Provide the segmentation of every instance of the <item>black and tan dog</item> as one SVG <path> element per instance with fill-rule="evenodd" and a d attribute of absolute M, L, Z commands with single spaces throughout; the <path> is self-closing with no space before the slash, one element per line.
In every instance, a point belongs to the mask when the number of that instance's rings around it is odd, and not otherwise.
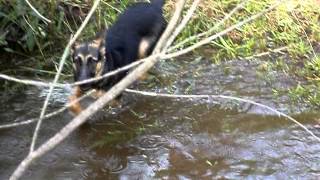
<path fill-rule="evenodd" d="M 99 76 L 129 64 L 138 59 L 150 55 L 156 43 L 162 34 L 166 26 L 166 22 L 163 16 L 162 7 L 164 3 L 164 0 L 154 0 L 150 3 L 137 3 L 129 7 L 121 14 L 113 25 L 107 30 L 102 33 L 99 33 L 95 39 L 89 42 L 79 44 L 75 43 L 72 48 L 72 53 L 71 51 L 74 69 L 74 81 L 80 81 Z M 102 80 L 81 85 L 75 88 L 72 96 L 70 96 L 70 102 L 81 96 L 86 91 L 90 89 L 96 89 L 99 96 L 108 90 L 125 76 L 127 72 L 123 72 L 114 76 Z M 69 109 L 76 114 L 80 113 L 83 110 L 78 102 Z"/>

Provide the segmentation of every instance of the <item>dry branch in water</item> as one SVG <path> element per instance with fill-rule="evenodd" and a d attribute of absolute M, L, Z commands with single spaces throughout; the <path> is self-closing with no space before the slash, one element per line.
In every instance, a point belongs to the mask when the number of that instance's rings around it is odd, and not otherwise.
<path fill-rule="evenodd" d="M 52 94 L 56 83 L 57 83 L 61 73 L 66 60 L 69 54 L 69 52 L 70 48 L 85 27 L 89 21 L 89 20 L 93 14 L 96 8 L 98 7 L 100 0 L 95 0 L 93 7 L 92 7 L 84 21 L 79 28 L 76 33 L 71 39 L 65 49 L 60 61 L 58 70 L 52 83 L 49 88 L 49 92 L 46 97 L 46 99 L 42 108 L 39 119 L 36 126 L 32 140 L 30 148 L 30 153 L 33 152 L 37 138 L 42 122 L 44 116 Z"/>
<path fill-rule="evenodd" d="M 61 108 L 55 111 L 45 115 L 43 118 L 43 119 L 47 119 L 57 115 L 63 112 L 73 105 L 87 97 L 91 95 L 95 90 L 92 90 L 86 93 L 82 96 L 67 104 Z M 7 124 L 3 125 L 0 125 L 0 130 L 3 129 L 11 128 L 24 125 L 30 124 L 38 121 L 40 119 L 38 118 L 33 118 L 31 119 L 22 121 L 14 123 Z"/>
<path fill-rule="evenodd" d="M 31 85 L 41 87 L 49 87 L 52 85 L 55 87 L 64 88 L 76 86 L 83 84 L 101 80 L 102 79 L 113 76 L 119 73 L 120 72 L 125 71 L 139 65 L 140 64 L 152 58 L 159 56 L 161 54 L 156 54 L 140 60 L 139 60 L 127 65 L 115 70 L 111 71 L 107 73 L 102 76 L 95 77 L 80 81 L 75 82 L 70 84 L 68 83 L 63 83 L 65 84 L 59 83 L 53 84 L 49 82 L 40 81 L 25 79 L 18 78 L 3 74 L 0 73 L 0 78 L 3 79 L 10 81 L 15 81 L 13 82 L 21 83 L 27 85 Z M 269 50 L 269 51 L 257 54 L 247 57 L 239 57 L 239 59 L 251 59 L 264 56 L 269 55 L 272 53 L 283 53 L 282 51 L 286 50 L 289 47 L 285 46 L 278 48 Z M 165 56 L 170 57 L 174 54 L 170 53 Z M 168 58 L 166 58 L 163 56 L 160 58 L 164 60 Z"/>
<path fill-rule="evenodd" d="M 54 148 L 60 143 L 78 127 L 87 120 L 87 118 L 105 106 L 109 102 L 117 96 L 136 80 L 139 77 L 146 72 L 160 59 L 166 59 L 176 57 L 183 54 L 187 53 L 201 46 L 209 43 L 213 40 L 224 35 L 229 32 L 259 17 L 277 7 L 280 4 L 276 4 L 261 12 L 218 33 L 210 36 L 189 47 L 180 51 L 174 52 L 170 54 L 166 54 L 166 48 L 170 47 L 171 43 L 165 44 L 169 39 L 171 34 L 174 29 L 180 18 L 181 14 L 185 1 L 183 0 L 179 0 L 176 6 L 176 10 L 165 31 L 157 44 L 153 55 L 134 65 L 142 64 L 140 65 L 123 79 L 109 90 L 109 91 L 83 111 L 69 123 L 51 138 L 46 142 L 42 144 L 39 148 L 33 151 L 30 151 L 29 155 L 21 162 L 10 178 L 11 179 L 17 179 L 21 177 L 25 170 L 29 167 L 32 162 Z M 63 64 L 72 43 L 73 38 L 69 43 L 65 50 L 60 62 L 60 65 Z M 53 87 L 60 86 L 56 83 L 57 78 L 54 81 L 50 86 L 51 91 Z M 234 97 L 233 100 L 240 100 L 241 98 Z M 100 0 L 95 0 L 95 6 L 99 1 Z M 179 34 L 179 30 L 176 29 L 175 33 Z M 182 25 L 187 20 L 182 20 Z M 59 70 L 62 69 L 63 66 L 59 66 Z M 58 77 L 60 71 L 58 71 L 57 77 Z M 189 18 L 188 14 L 185 18 Z M 77 37 L 79 30 L 75 36 Z M 48 95 L 49 99 L 50 97 L 49 93 Z M 90 12 L 94 9 L 93 7 Z M 252 101 L 253 104 L 256 103 Z"/>
<path fill-rule="evenodd" d="M 78 127 L 85 122 L 87 118 L 96 112 L 122 92 L 125 88 L 134 82 L 139 77 L 146 72 L 159 60 L 159 56 L 158 56 L 145 62 L 128 75 L 122 80 L 113 87 L 104 95 L 82 112 L 63 128 L 54 136 L 34 151 L 30 151 L 29 155 L 21 162 L 10 178 L 12 180 L 20 178 L 24 172 L 33 161 L 52 149 L 57 145 L 63 140 Z M 166 41 L 178 20 L 182 11 L 185 1 L 186 0 L 179 0 L 177 4 L 175 12 L 165 31 L 156 46 L 154 52 L 162 52 L 161 49 Z M 72 43 L 69 43 L 66 49 L 68 55 L 68 51 Z M 95 3 L 100 1 L 98 0 Z M 64 59 L 60 60 L 63 61 Z"/>
<path fill-rule="evenodd" d="M 26 79 L 20 79 L 6 75 L 0 73 L 0 78 L 7 80 L 16 82 L 28 85 L 31 85 L 41 87 L 48 87 L 53 83 L 50 83 L 42 81 L 37 81 Z M 47 119 L 59 114 L 66 110 L 72 105 L 75 103 L 80 101 L 91 94 L 93 92 L 91 91 L 79 98 L 74 102 L 66 104 L 65 106 L 58 110 L 45 115 L 43 119 Z M 35 122 L 39 119 L 37 118 L 33 118 L 31 119 L 22 121 L 15 123 L 0 125 L 0 129 L 4 129 L 16 127 L 18 126 L 30 124 Z M 282 51 L 287 49 L 287 46 L 286 46 L 274 49 L 261 53 L 252 56 L 241 58 L 239 59 L 251 59 L 264 56 L 269 55 L 272 53 L 282 53 Z M 139 64 L 135 62 L 134 62 L 124 67 L 126 68 L 120 68 L 111 72 L 107 73 L 108 77 L 112 75 L 114 75 L 122 71 L 120 70 L 130 68 Z M 69 86 L 73 86 L 75 84 L 80 84 L 88 80 L 83 80 L 85 81 L 79 81 L 72 84 L 56 84 L 56 87 L 64 88 Z M 95 78 L 91 78 L 90 81 L 94 81 L 102 79 L 100 78 L 102 77 L 97 77 Z M 144 62 L 146 60 L 144 59 L 137 61 L 140 63 Z"/>
<path fill-rule="evenodd" d="M 107 73 L 102 76 L 91 78 L 84 80 L 75 82 L 70 84 L 68 83 L 63 84 L 59 83 L 54 83 L 56 84 L 41 81 L 37 81 L 33 80 L 25 79 L 18 78 L 6 75 L 7 74 L 1 74 L 0 72 L 0 78 L 3 79 L 20 83 L 27 85 L 30 85 L 42 87 L 48 87 L 52 86 L 61 88 L 65 88 L 69 86 L 76 86 L 100 80 L 108 77 L 113 76 L 119 73 L 120 72 L 125 71 L 139 65 L 140 64 L 150 59 L 160 55 L 161 54 L 156 54 L 146 58 L 133 62 L 132 63 Z"/>
<path fill-rule="evenodd" d="M 126 89 L 125 91 L 131 93 L 137 94 L 140 95 L 156 97 L 178 98 L 208 98 L 206 99 L 215 98 L 226 99 L 240 101 L 238 102 L 243 102 L 255 105 L 263 108 L 275 113 L 279 116 L 282 116 L 288 119 L 299 126 L 312 136 L 318 141 L 320 142 L 320 138 L 317 136 L 305 126 L 295 119 L 290 116 L 283 113 L 269 106 L 250 100 L 242 98 L 230 96 L 220 95 L 184 95 L 170 94 L 158 93 L 142 91 L 134 90 L 130 89 Z"/>

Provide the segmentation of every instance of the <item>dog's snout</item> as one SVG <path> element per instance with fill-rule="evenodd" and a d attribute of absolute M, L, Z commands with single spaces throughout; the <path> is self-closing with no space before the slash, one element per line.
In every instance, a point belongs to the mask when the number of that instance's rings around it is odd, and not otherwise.
<path fill-rule="evenodd" d="M 83 68 L 81 72 L 80 73 L 79 79 L 77 80 L 82 81 L 89 79 L 90 79 L 89 73 L 88 72 L 86 68 Z M 80 88 L 82 91 L 86 91 L 90 89 L 91 87 L 91 83 L 84 83 L 86 84 L 82 84 L 81 83 Z"/>

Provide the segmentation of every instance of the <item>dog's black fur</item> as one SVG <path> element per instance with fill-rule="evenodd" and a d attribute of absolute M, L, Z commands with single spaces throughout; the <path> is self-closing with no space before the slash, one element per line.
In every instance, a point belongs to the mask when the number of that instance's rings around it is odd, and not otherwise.
<path fill-rule="evenodd" d="M 162 14 L 162 9 L 163 1 L 159 0 L 155 0 L 151 3 L 139 3 L 134 5 L 130 7 L 121 15 L 119 17 L 117 21 L 107 32 L 106 39 L 106 60 L 107 62 L 104 68 L 104 73 L 114 70 L 122 66 L 129 64 L 134 61 L 140 58 L 150 55 L 156 43 L 164 30 L 166 26 L 166 22 Z M 103 83 L 103 89 L 107 90 L 108 88 L 116 83 L 125 76 L 125 72 L 106 80 L 107 83 Z M 140 52 L 140 56 L 138 51 L 143 51 L 145 52 Z"/>
<path fill-rule="evenodd" d="M 104 32 L 99 34 L 93 41 L 80 44 L 74 44 L 72 48 L 72 55 L 74 71 L 74 77 L 75 81 L 79 81 L 99 76 L 129 64 L 138 59 L 150 55 L 156 44 L 166 27 L 166 23 L 162 9 L 165 0 L 154 0 L 150 3 L 137 3 L 129 7 L 121 14 L 113 25 L 109 29 Z M 90 89 L 94 89 L 106 91 L 110 89 L 115 84 L 121 80 L 125 76 L 127 72 L 123 72 L 114 76 L 95 82 L 84 84 L 77 87 L 74 95 L 69 98 L 71 99 L 75 99 L 75 97 Z"/>
<path fill-rule="evenodd" d="M 75 71 L 74 73 L 76 81 L 83 80 L 102 75 L 131 63 L 136 60 L 150 55 L 156 43 L 160 37 L 166 26 L 166 22 L 163 16 L 162 9 L 165 0 L 154 0 L 150 3 L 137 3 L 129 7 L 120 15 L 116 21 L 104 34 L 104 40 L 100 40 L 96 43 L 84 43 L 73 48 L 73 59 L 75 63 Z M 126 74 L 126 72 L 122 72 L 112 77 L 93 83 L 84 84 L 80 86 L 81 90 L 85 91 L 91 88 L 104 90 L 106 91 L 123 78 Z M 95 67 L 99 62 L 102 63 L 101 71 L 100 74 L 96 74 L 97 71 Z M 78 53 L 83 53 L 82 57 L 82 61 L 79 61 Z"/>

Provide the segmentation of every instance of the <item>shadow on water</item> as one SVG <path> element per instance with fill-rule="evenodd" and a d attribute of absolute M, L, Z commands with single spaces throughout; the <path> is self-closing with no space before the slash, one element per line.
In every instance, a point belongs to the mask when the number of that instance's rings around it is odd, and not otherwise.
<path fill-rule="evenodd" d="M 265 110 L 246 103 L 240 103 L 222 100 L 191 100 L 144 97 L 125 93 L 123 100 L 123 108 L 106 109 L 86 124 L 77 130 L 54 150 L 32 165 L 25 175 L 23 179 L 178 179 L 241 179 L 245 178 L 260 179 L 268 178 L 273 179 L 317 179 L 320 174 L 320 144 L 294 124 Z M 301 104 L 292 104 L 286 93 L 276 98 L 272 95 L 272 88 L 285 90 L 296 84 L 295 79 L 279 72 L 269 72 L 263 76 L 268 78 L 262 79 L 260 74 L 256 72 L 260 61 L 234 61 L 213 65 L 203 59 L 193 61 L 179 61 L 179 65 L 168 63 L 159 65 L 160 71 L 168 72 L 165 78 L 168 79 L 170 86 L 157 83 L 150 87 L 151 83 L 141 84 L 140 89 L 151 89 L 158 92 L 163 92 L 205 94 L 221 94 L 239 96 L 261 102 L 287 113 L 291 114 L 320 137 L 319 130 L 314 129 L 318 115 L 310 112 L 307 105 Z M 12 129 L 0 131 L 0 179 L 7 179 L 17 165 L 27 154 L 35 125 L 29 125 Z M 7 123 L 13 120 L 22 120 L 38 116 L 44 99 L 47 92 L 42 89 L 30 88 L 25 91 L 12 95 L 1 94 L 0 119 L 1 123 Z M 71 116 L 66 112 L 45 122 L 41 131 L 39 143 L 43 142 L 71 120 Z M 62 106 L 66 101 L 67 92 L 63 90 L 57 90 L 54 94 L 49 112 Z"/>

